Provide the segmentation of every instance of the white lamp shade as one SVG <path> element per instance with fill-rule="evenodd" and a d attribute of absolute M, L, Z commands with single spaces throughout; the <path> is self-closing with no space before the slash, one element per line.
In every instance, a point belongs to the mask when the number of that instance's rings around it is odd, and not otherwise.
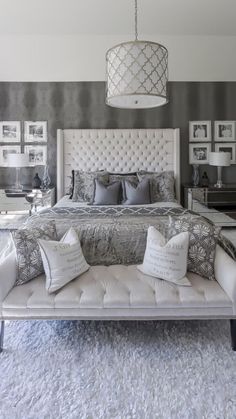
<path fill-rule="evenodd" d="M 9 153 L 8 156 L 8 167 L 17 167 L 15 168 L 25 167 L 29 166 L 29 156 L 28 154 L 18 153 Z"/>
<path fill-rule="evenodd" d="M 209 155 L 209 164 L 213 166 L 223 167 L 230 166 L 231 162 L 231 154 L 228 152 L 210 152 Z"/>

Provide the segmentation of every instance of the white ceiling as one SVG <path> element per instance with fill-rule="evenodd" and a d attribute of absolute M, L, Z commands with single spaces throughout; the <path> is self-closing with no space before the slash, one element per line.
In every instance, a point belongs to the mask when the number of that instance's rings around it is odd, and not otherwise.
<path fill-rule="evenodd" d="M 133 34 L 133 10 L 134 0 L 0 0 L 0 35 L 15 34 L 81 34 L 86 35 L 103 34 L 108 35 Z M 236 35 L 236 0 L 139 0 L 139 28 L 140 38 L 143 34 L 184 35 Z"/>

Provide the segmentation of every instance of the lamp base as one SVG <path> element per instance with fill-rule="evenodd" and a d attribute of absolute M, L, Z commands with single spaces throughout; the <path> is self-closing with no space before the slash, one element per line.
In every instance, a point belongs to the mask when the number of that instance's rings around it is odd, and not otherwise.
<path fill-rule="evenodd" d="M 17 183 L 11 186 L 11 190 L 15 192 L 22 192 L 24 187 L 22 187 L 24 186 L 18 183 Z"/>
<path fill-rule="evenodd" d="M 224 186 L 222 180 L 217 180 L 217 183 L 215 184 L 214 185 L 215 188 L 222 188 Z"/>

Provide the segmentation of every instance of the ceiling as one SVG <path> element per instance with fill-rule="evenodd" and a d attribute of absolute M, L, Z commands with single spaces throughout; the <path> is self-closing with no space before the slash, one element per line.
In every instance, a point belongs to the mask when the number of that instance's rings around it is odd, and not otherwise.
<path fill-rule="evenodd" d="M 44 34 L 57 35 L 62 34 L 100 35 L 133 34 L 134 0 L 0 0 L 0 35 L 29 34 Z M 179 35 L 212 35 L 225 36 L 236 35 L 236 0 L 139 0 L 139 28 L 140 38 L 144 34 Z"/>

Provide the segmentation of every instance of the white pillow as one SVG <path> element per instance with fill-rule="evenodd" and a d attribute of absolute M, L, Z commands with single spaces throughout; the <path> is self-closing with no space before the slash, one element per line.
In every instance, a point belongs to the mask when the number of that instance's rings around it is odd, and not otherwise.
<path fill-rule="evenodd" d="M 38 241 L 41 253 L 44 268 L 46 276 L 46 290 L 50 293 L 54 292 L 89 269 L 89 266 L 86 261 L 83 254 L 78 236 L 74 229 L 71 227 L 59 242 L 55 241 L 48 241 L 40 239 Z"/>
<path fill-rule="evenodd" d="M 191 284 L 186 277 L 187 267 L 187 262 L 189 239 L 189 232 L 184 232 L 175 236 L 166 243 L 165 244 L 165 239 L 160 232 L 152 226 L 148 228 L 147 243 L 143 263 L 143 264 L 136 267 L 145 274 L 169 281 L 178 285 L 191 286 Z"/>

